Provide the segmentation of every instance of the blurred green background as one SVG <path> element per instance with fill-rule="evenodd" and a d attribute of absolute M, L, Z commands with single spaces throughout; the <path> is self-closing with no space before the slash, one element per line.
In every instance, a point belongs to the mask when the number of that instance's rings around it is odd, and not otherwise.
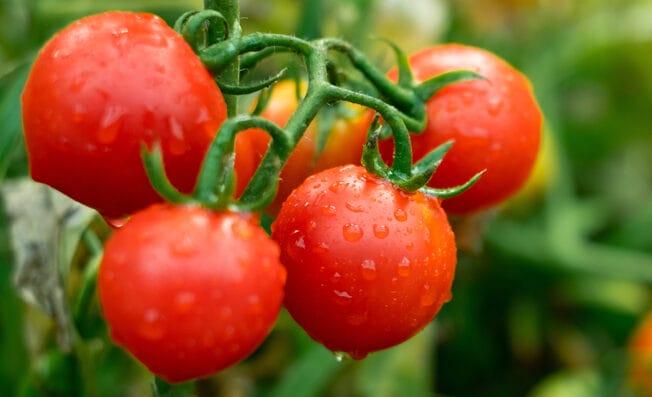
<path fill-rule="evenodd" d="M 525 191 L 495 212 L 453 220 L 461 249 L 452 302 L 447 303 L 432 324 L 408 343 L 370 356 L 363 361 L 340 360 L 310 340 L 284 312 L 269 339 L 249 360 L 210 379 L 169 389 L 159 383 L 160 395 L 239 396 L 497 396 L 561 397 L 634 396 L 626 381 L 629 362 L 628 339 L 644 315 L 652 310 L 652 138 L 652 1 L 566 0 L 387 0 L 242 0 L 241 9 L 245 33 L 257 30 L 310 36 L 333 35 L 352 41 L 384 68 L 392 64 L 392 53 L 374 37 L 389 37 L 409 53 L 433 43 L 456 41 L 493 50 L 529 76 L 546 118 L 544 148 L 537 168 Z M 7 210 L 6 200 L 28 174 L 21 129 L 19 97 L 30 63 L 40 46 L 56 31 L 78 17 L 108 9 L 141 10 L 160 14 L 170 23 L 184 11 L 202 7 L 201 1 L 179 0 L 65 0 L 0 0 L 0 305 L 0 396 L 151 396 L 151 378 L 143 368 L 109 342 L 94 297 L 79 290 L 83 278 L 98 261 L 98 241 L 107 235 L 107 227 L 93 215 L 60 227 L 55 246 L 59 278 L 48 279 L 63 290 L 64 311 L 72 312 L 75 332 L 67 345 L 59 332 L 65 321 L 20 298 L 13 280 L 20 242 L 12 241 L 10 225 L 34 217 L 38 209 Z M 38 282 L 20 289 L 23 295 L 51 288 Z"/>

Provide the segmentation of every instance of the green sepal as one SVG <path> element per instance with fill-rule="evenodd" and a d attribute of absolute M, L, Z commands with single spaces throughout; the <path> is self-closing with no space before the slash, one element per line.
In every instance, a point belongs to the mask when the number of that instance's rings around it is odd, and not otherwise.
<path fill-rule="evenodd" d="M 441 89 L 449 85 L 459 82 L 485 78 L 485 77 L 475 72 L 468 70 L 452 70 L 454 71 L 444 72 L 426 80 L 415 87 L 414 89 L 418 97 L 424 102 L 426 102 Z"/>
<path fill-rule="evenodd" d="M 447 188 L 434 188 L 425 186 L 417 190 L 423 193 L 428 195 L 437 197 L 443 199 L 450 198 L 458 195 L 462 193 L 467 190 L 477 182 L 486 171 L 486 169 L 481 171 L 476 174 L 466 182 L 464 184 L 453 187 Z"/>
<path fill-rule="evenodd" d="M 397 61 L 398 75 L 398 85 L 405 88 L 411 88 L 414 83 L 414 76 L 407 56 L 403 50 L 395 43 L 388 39 L 382 38 L 379 40 L 389 45 L 392 49 L 395 55 Z"/>
<path fill-rule="evenodd" d="M 271 86 L 277 82 L 284 77 L 287 71 L 287 68 L 284 68 L 276 74 L 266 79 L 259 81 L 253 83 L 248 85 L 231 85 L 224 82 L 218 80 L 217 82 L 222 92 L 227 95 L 245 95 L 260 91 Z"/>
<path fill-rule="evenodd" d="M 190 197 L 182 193 L 173 186 L 166 174 L 161 147 L 159 142 L 156 142 L 151 151 L 144 145 L 141 146 L 141 156 L 143 160 L 144 168 L 153 188 L 156 190 L 159 195 L 169 202 L 176 203 L 185 203 L 191 201 Z"/>
<path fill-rule="evenodd" d="M 415 164 L 413 165 L 411 175 L 409 179 L 395 183 L 400 188 L 407 191 L 415 191 L 426 185 L 441 163 L 445 155 L 451 147 L 454 141 L 450 140 L 435 148 L 427 154 Z"/>

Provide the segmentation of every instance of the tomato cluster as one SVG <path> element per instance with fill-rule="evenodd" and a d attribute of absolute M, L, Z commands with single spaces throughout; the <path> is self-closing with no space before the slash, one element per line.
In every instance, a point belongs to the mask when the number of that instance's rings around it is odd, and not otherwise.
<path fill-rule="evenodd" d="M 160 19 L 148 14 L 110 12 L 82 19 L 57 34 L 39 54 L 23 92 L 23 117 L 32 177 L 91 207 L 107 218 L 128 217 L 125 225 L 115 231 L 106 244 L 98 278 L 99 299 L 112 338 L 156 374 L 174 382 L 206 376 L 243 359 L 262 343 L 276 320 L 282 304 L 311 337 L 333 351 L 344 352 L 356 359 L 403 342 L 428 324 L 450 298 L 456 263 L 456 240 L 444 209 L 463 213 L 493 206 L 513 193 L 527 176 L 537 150 L 541 116 L 526 79 L 496 56 L 469 46 L 436 46 L 409 58 L 420 81 L 452 69 L 468 68 L 486 78 L 445 88 L 426 103 L 428 124 L 425 131 L 411 137 L 416 159 L 453 137 L 455 145 L 432 182 L 437 187 L 460 184 L 484 168 L 488 176 L 459 197 L 443 201 L 418 191 L 408 192 L 366 170 L 359 163 L 372 116 L 366 112 L 334 124 L 325 145 L 320 146 L 316 125 L 309 125 L 282 169 L 277 199 L 266 210 L 276 216 L 270 238 L 261 227 L 258 216 L 226 208 L 209 208 L 192 201 L 185 204 L 164 203 L 148 181 L 140 151 L 159 147 L 171 185 L 183 193 L 193 192 L 203 159 L 227 114 L 221 90 L 189 45 Z M 265 131 L 251 129 L 239 133 L 235 142 L 236 196 L 241 195 L 271 143 Z M 263 117 L 283 127 L 301 101 L 304 89 L 288 81 L 275 84 Z M 391 162 L 391 140 L 380 143 L 381 153 Z"/>

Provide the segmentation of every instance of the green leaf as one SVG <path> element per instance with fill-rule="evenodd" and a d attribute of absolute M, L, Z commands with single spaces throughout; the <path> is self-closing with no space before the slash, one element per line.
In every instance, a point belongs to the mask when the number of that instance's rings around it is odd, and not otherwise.
<path fill-rule="evenodd" d="M 417 86 L 415 90 L 419 98 L 425 102 L 427 101 L 440 90 L 449 85 L 459 82 L 485 78 L 481 75 L 469 70 L 455 70 L 453 71 L 445 72 L 435 76 L 423 82 Z"/>
<path fill-rule="evenodd" d="M 285 376 L 278 383 L 269 395 L 271 397 L 283 397 L 287 396 L 300 397 L 311 397 L 319 395 L 339 371 L 346 366 L 337 360 L 334 354 L 318 344 L 314 344 L 306 353 L 296 359 L 286 372 Z"/>
<path fill-rule="evenodd" d="M 0 85 L 3 89 L 4 94 L 0 98 L 0 127 L 2 130 L 0 134 L 0 184 L 3 179 L 22 138 L 21 105 L 20 98 L 29 70 L 29 65 L 22 65 L 0 79 Z"/>

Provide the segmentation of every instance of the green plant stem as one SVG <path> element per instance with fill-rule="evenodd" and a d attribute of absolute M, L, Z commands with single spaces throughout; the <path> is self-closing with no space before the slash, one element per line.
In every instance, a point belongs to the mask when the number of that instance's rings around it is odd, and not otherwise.
<path fill-rule="evenodd" d="M 239 0 L 204 0 L 204 8 L 218 11 L 225 17 L 228 29 L 228 37 L 236 40 L 240 38 L 242 34 L 240 22 L 240 15 Z M 240 68 L 239 59 L 236 57 L 225 69 L 220 72 L 220 77 L 222 81 L 233 86 L 238 86 L 240 77 Z M 238 95 L 224 94 L 227 107 L 227 113 L 229 117 L 233 117 L 239 113 L 238 106 Z"/>

